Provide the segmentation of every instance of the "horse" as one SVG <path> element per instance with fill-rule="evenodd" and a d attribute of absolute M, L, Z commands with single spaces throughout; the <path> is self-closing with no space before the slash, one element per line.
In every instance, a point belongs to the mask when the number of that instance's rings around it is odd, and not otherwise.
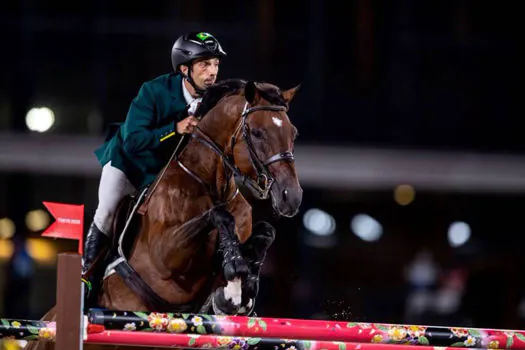
<path fill-rule="evenodd" d="M 239 190 L 239 186 L 245 187 L 259 200 L 271 199 L 271 204 L 277 216 L 292 217 L 296 215 L 302 201 L 302 191 L 295 166 L 294 143 L 298 133 L 287 114 L 290 104 L 300 85 L 284 91 L 272 83 L 229 79 L 218 83 L 207 89 L 195 115 L 201 120 L 179 153 L 171 158 L 161 173 L 149 188 L 146 200 L 135 197 L 123 200 L 114 228 L 128 232 L 119 238 L 115 249 L 120 252 L 108 262 L 98 301 L 101 307 L 112 310 L 182 312 L 205 312 L 212 307 L 215 314 L 249 315 L 253 312 L 259 285 L 259 274 L 268 249 L 275 239 L 275 229 L 266 220 L 252 224 L 252 210 L 249 201 Z M 54 343 L 35 341 L 29 343 L 28 349 L 54 349 Z M 141 208 L 142 215 L 132 215 L 133 220 L 119 220 L 118 216 L 126 218 L 132 208 Z M 57 317 L 53 307 L 42 319 L 53 320 Z M 86 349 L 101 349 L 96 344 L 85 344 Z M 127 239 L 129 247 L 124 248 L 125 235 L 132 237 Z"/>

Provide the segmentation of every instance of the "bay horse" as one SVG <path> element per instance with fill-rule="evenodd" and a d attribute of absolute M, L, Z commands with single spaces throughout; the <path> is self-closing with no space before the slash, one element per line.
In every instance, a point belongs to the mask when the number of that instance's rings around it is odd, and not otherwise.
<path fill-rule="evenodd" d="M 262 221 L 252 225 L 251 205 L 239 191 L 238 184 L 242 183 L 259 199 L 271 198 L 272 207 L 278 216 L 291 217 L 297 214 L 302 200 L 302 192 L 294 162 L 294 146 L 297 130 L 288 117 L 289 104 L 300 86 L 283 91 L 271 83 L 230 79 L 218 83 L 208 89 L 196 113 L 201 121 L 177 157 L 172 157 L 161 174 L 150 187 L 146 200 L 133 199 L 122 205 L 122 212 L 140 206 L 143 215 L 133 215 L 136 224 L 128 225 L 126 236 L 132 231 L 129 249 L 123 248 L 121 235 L 115 249 L 120 253 L 109 260 L 98 301 L 100 307 L 116 310 L 180 312 L 205 312 L 211 306 L 215 314 L 229 314 L 250 315 L 254 307 L 259 284 L 259 273 L 267 251 L 275 237 L 275 230 L 269 223 Z M 54 343 L 35 341 L 28 343 L 27 349 L 54 349 Z M 52 308 L 42 320 L 55 320 L 55 312 Z M 103 346 L 86 344 L 85 349 L 99 349 Z"/>

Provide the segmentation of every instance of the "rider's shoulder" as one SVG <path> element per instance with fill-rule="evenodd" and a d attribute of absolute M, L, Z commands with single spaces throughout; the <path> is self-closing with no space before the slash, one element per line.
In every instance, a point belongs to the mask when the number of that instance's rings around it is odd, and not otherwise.
<path fill-rule="evenodd" d="M 176 91 L 181 88 L 182 76 L 178 73 L 171 72 L 173 73 L 168 73 L 157 76 L 149 80 L 145 81 L 142 85 L 141 89 L 145 89 L 154 94 L 165 92 L 166 93 L 171 93 L 172 91 Z"/>
<path fill-rule="evenodd" d="M 172 73 L 174 72 L 170 73 L 163 74 L 146 81 L 143 85 L 146 85 L 150 87 L 154 87 L 157 88 L 162 87 L 169 88 L 173 83 L 177 82 L 181 82 L 182 76 L 178 73 Z"/>

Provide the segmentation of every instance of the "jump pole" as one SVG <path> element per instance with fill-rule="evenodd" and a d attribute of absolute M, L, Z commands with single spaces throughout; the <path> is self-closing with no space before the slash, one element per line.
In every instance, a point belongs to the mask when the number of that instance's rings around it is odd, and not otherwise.
<path fill-rule="evenodd" d="M 87 314 L 90 327 L 100 326 L 103 332 L 88 331 L 87 341 L 108 341 L 112 338 L 116 341 L 125 341 L 140 344 L 152 342 L 158 346 L 164 341 L 178 346 L 191 345 L 191 339 L 208 340 L 203 344 L 210 348 L 216 340 L 219 344 L 229 339 L 242 339 L 249 341 L 248 345 L 273 346 L 275 343 L 298 347 L 303 346 L 308 349 L 315 349 L 307 346 L 315 344 L 330 350 L 333 344 L 341 345 L 339 350 L 344 349 L 344 344 L 367 344 L 367 348 L 374 344 L 398 346 L 410 344 L 415 347 L 429 346 L 455 348 L 482 348 L 515 349 L 525 350 L 525 332 L 521 330 L 509 330 L 415 325 L 318 320 L 260 317 L 231 316 L 125 311 L 90 309 Z M 227 345 L 236 346 L 235 342 Z"/>
<path fill-rule="evenodd" d="M 200 348 L 217 349 L 260 350 L 273 350 L 277 349 L 284 350 L 437 350 L 434 346 L 426 346 L 422 345 L 416 346 L 408 344 L 392 344 L 345 342 L 329 341 L 267 338 L 251 337 L 206 335 L 194 334 L 176 334 L 121 331 L 103 331 L 105 332 L 89 334 L 85 343 L 109 345 L 131 346 L 165 348 L 194 349 Z M 457 350 L 457 348 L 449 348 L 443 347 L 439 350 Z"/>

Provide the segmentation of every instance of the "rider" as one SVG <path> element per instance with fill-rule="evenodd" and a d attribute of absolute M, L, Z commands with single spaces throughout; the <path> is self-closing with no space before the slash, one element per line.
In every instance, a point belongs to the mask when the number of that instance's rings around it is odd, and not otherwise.
<path fill-rule="evenodd" d="M 87 272 L 102 249 L 110 243 L 113 234 L 112 225 L 118 203 L 125 196 L 152 183 L 166 163 L 183 134 L 191 133 L 197 124 L 197 119 L 192 116 L 205 90 L 216 81 L 220 61 L 226 54 L 217 39 L 211 34 L 204 32 L 192 32 L 180 36 L 172 46 L 171 57 L 174 72 L 162 75 L 143 84 L 131 104 L 125 121 L 106 141 L 95 153 L 102 167 L 102 172 L 98 191 L 99 203 L 85 240 L 83 260 L 83 275 Z M 87 297 L 96 303 L 101 277 L 99 269 L 95 267 L 88 281 L 92 288 Z"/>

